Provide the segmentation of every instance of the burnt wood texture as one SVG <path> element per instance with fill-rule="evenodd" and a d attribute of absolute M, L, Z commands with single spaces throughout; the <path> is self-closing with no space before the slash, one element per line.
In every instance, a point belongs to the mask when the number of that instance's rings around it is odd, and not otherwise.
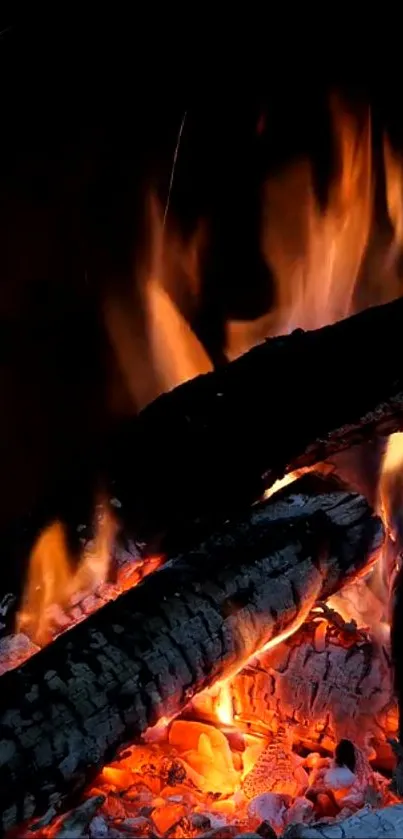
<path fill-rule="evenodd" d="M 260 648 L 296 630 L 316 601 L 328 597 L 375 558 L 383 539 L 383 526 L 362 496 L 349 493 L 340 482 L 307 474 L 273 498 L 251 508 L 243 517 L 228 523 L 184 555 L 171 557 L 163 568 L 68 631 L 16 669 L 1 676 L 0 715 L 0 826 L 5 830 L 45 811 L 51 805 L 62 806 L 71 795 L 81 792 L 94 773 L 126 742 L 135 740 L 162 717 L 174 717 L 192 696 L 226 675 L 237 672 Z"/>
<path fill-rule="evenodd" d="M 312 465 L 352 446 L 403 429 L 403 373 L 400 361 L 400 335 L 403 322 L 403 303 L 402 299 L 369 310 L 327 327 L 308 332 L 298 331 L 284 337 L 270 339 L 229 364 L 186 383 L 152 402 L 137 418 L 118 425 L 102 450 L 107 458 L 105 469 L 113 481 L 111 489 L 121 501 L 125 527 L 131 527 L 138 539 L 156 545 L 161 536 L 175 531 L 183 536 L 192 523 L 223 518 L 261 496 L 263 489 L 288 472 Z"/>

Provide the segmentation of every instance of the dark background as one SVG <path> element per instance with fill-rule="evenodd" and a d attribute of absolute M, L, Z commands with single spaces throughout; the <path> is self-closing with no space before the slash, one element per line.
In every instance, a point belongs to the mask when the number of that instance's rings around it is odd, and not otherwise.
<path fill-rule="evenodd" d="M 137 15 L 75 13 L 61 3 L 56 11 L 4 12 L 0 38 L 1 115 L 0 136 L 0 535 L 3 577 L 19 573 L 19 561 L 45 519 L 58 515 L 75 523 L 90 515 L 96 472 L 97 443 L 112 420 L 110 381 L 116 378 L 125 398 L 102 322 L 101 302 L 110 285 L 124 290 L 133 278 L 134 253 L 142 247 L 144 235 L 144 196 L 151 183 L 166 196 L 174 146 L 184 111 L 187 115 L 172 199 L 172 213 L 186 233 L 191 231 L 200 217 L 210 220 L 210 246 L 204 270 L 201 307 L 194 325 L 216 363 L 221 362 L 223 327 L 226 317 L 258 317 L 270 304 L 271 278 L 259 255 L 259 188 L 266 173 L 302 152 L 310 154 L 316 166 L 319 191 L 324 201 L 332 157 L 327 94 L 336 85 L 355 103 L 372 102 L 375 144 L 386 124 L 398 146 L 402 139 L 401 98 L 398 65 L 375 64 L 370 44 L 330 44 L 278 36 L 274 27 L 267 35 L 266 49 L 256 48 L 254 37 L 238 41 L 228 29 L 224 37 L 195 10 L 195 22 Z M 264 112 L 266 129 L 260 136 L 255 127 Z"/>

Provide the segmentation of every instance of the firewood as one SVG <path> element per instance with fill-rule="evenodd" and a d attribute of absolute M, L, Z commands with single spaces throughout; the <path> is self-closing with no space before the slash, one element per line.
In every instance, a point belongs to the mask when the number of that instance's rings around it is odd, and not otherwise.
<path fill-rule="evenodd" d="M 302 824 L 295 824 L 288 827 L 283 835 L 283 839 L 379 839 L 379 837 L 388 837 L 388 839 L 400 839 L 403 835 L 403 804 L 397 804 L 378 810 L 374 810 L 369 807 L 365 807 L 361 810 L 341 820 L 306 825 Z"/>
<path fill-rule="evenodd" d="M 318 599 L 326 598 L 375 559 L 383 540 L 383 527 L 362 496 L 349 493 L 340 483 L 306 475 L 272 499 L 250 509 L 242 518 L 228 523 L 185 555 L 173 557 L 158 571 L 62 635 L 15 670 L 1 676 L 0 715 L 0 827 L 9 828 L 44 812 L 49 806 L 63 804 L 72 793 L 82 790 L 94 771 L 113 757 L 121 744 L 139 737 L 160 719 L 174 717 L 197 692 L 238 671 L 260 648 L 295 631 Z"/>
<path fill-rule="evenodd" d="M 232 702 L 236 720 L 255 730 L 275 730 L 279 725 L 285 725 L 294 743 L 313 751 L 320 749 L 333 753 L 339 740 L 347 738 L 368 751 L 378 768 L 389 770 L 395 765 L 388 739 L 396 736 L 398 722 L 396 701 L 393 690 L 392 673 L 389 651 L 347 623 L 343 629 L 343 620 L 337 627 L 318 617 L 307 622 L 296 633 L 238 673 L 231 683 Z"/>
<path fill-rule="evenodd" d="M 263 490 L 286 473 L 317 463 L 349 447 L 403 428 L 403 375 L 399 363 L 400 352 L 399 339 L 403 317 L 403 299 L 364 312 L 328 327 L 309 332 L 297 331 L 288 336 L 270 339 L 229 364 L 197 378 L 158 398 L 136 418 L 119 424 L 103 447 L 106 473 L 114 480 L 113 491 L 123 504 L 121 513 L 139 540 L 150 541 L 175 530 L 183 536 L 189 523 L 230 514 L 261 495 Z"/>

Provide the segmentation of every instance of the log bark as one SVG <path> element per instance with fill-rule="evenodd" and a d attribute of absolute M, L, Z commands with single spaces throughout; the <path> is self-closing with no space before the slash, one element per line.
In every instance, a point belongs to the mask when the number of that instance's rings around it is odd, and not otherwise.
<path fill-rule="evenodd" d="M 323 749 L 332 754 L 341 738 L 349 739 L 362 748 L 371 750 L 371 757 L 376 768 L 391 771 L 395 763 L 388 739 L 396 737 L 398 721 L 396 700 L 394 696 L 390 655 L 387 649 L 350 627 L 343 629 L 316 618 L 308 622 L 296 633 L 237 674 L 231 683 L 233 707 L 237 722 L 244 723 L 253 730 L 272 730 L 275 724 L 285 725 L 295 744 L 313 751 Z"/>
<path fill-rule="evenodd" d="M 306 475 L 271 500 L 251 508 L 244 517 L 223 527 L 184 556 L 177 556 L 137 586 L 68 631 L 16 669 L 1 676 L 0 711 L 0 825 L 5 829 L 43 812 L 83 788 L 90 775 L 115 755 L 119 746 L 138 737 L 161 718 L 175 716 L 197 691 L 238 670 L 258 649 L 298 628 L 316 600 L 328 596 L 375 558 L 383 538 L 383 526 L 360 495 L 348 493 L 340 483 Z"/>
<path fill-rule="evenodd" d="M 374 810 L 369 807 L 364 808 L 358 812 L 342 820 L 325 823 L 290 825 L 284 833 L 282 839 L 379 839 L 383 837 L 390 839 L 400 839 L 403 835 L 403 804 L 398 804 L 379 810 Z"/>
<path fill-rule="evenodd" d="M 270 339 L 229 364 L 210 374 L 201 376 L 160 397 L 136 418 L 119 425 L 103 448 L 107 458 L 104 469 L 114 481 L 112 490 L 123 503 L 122 516 L 127 512 L 126 527 L 130 526 L 139 540 L 152 541 L 177 528 L 183 537 L 186 527 L 205 518 L 225 516 L 261 496 L 263 489 L 288 472 L 315 464 L 349 447 L 403 428 L 403 374 L 400 363 L 400 334 L 403 321 L 403 299 L 364 312 L 328 327 L 309 332 L 297 331 L 288 336 Z"/>

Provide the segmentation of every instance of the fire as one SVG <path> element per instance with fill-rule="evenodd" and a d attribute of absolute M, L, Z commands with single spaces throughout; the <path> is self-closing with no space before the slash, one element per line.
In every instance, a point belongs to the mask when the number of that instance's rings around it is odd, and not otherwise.
<path fill-rule="evenodd" d="M 355 310 L 357 289 L 366 257 L 374 215 L 375 174 L 372 157 L 370 113 L 351 114 L 337 98 L 331 100 L 334 143 L 334 175 L 324 208 L 316 196 L 314 168 L 308 160 L 300 160 L 269 179 L 263 189 L 262 252 L 274 275 L 276 300 L 273 310 L 254 323 L 227 323 L 227 353 L 231 359 L 265 336 L 288 332 L 297 327 L 316 328 L 343 318 Z M 204 228 L 200 226 L 188 240 L 179 235 L 154 198 L 147 204 L 149 255 L 139 272 L 141 281 L 128 292 L 109 296 L 105 304 L 105 322 L 134 407 L 141 408 L 160 394 L 199 374 L 212 370 L 211 361 L 185 316 L 195 312 L 200 298 L 200 262 L 205 239 Z M 45 615 L 52 604 L 63 604 L 82 588 L 92 590 L 106 579 L 113 528 L 107 521 L 99 526 L 96 544 L 97 561 L 86 556 L 76 572 L 72 572 L 61 524 L 55 522 L 40 538 L 32 553 L 24 605 L 18 625 L 42 642 L 47 633 Z M 403 234 L 403 166 L 385 138 L 384 145 L 385 198 L 394 238 L 382 265 L 387 282 L 380 299 L 395 295 L 396 282 L 391 282 Z M 400 505 L 399 474 L 403 451 L 402 437 L 395 435 L 389 441 L 380 487 L 380 502 L 392 535 L 397 527 L 396 502 Z M 297 476 L 289 474 L 268 490 L 267 498 Z"/>
<path fill-rule="evenodd" d="M 231 692 L 228 682 L 223 682 L 219 687 L 218 699 L 216 700 L 215 707 L 215 711 L 218 721 L 223 725 L 231 725 L 233 721 L 233 708 Z"/>
<path fill-rule="evenodd" d="M 200 281 L 199 267 L 204 238 L 204 229 L 199 227 L 189 241 L 185 241 L 177 232 L 169 232 L 157 202 L 154 197 L 148 204 L 148 237 L 150 241 L 150 251 L 147 268 L 140 271 L 140 282 L 125 296 L 109 297 L 105 305 L 105 321 L 116 356 L 125 379 L 128 391 L 136 408 L 141 409 L 162 393 L 202 373 L 211 371 L 212 365 L 207 353 L 191 328 L 180 307 L 179 300 L 191 313 L 195 308 L 199 297 Z"/>
<path fill-rule="evenodd" d="M 338 100 L 333 99 L 331 104 L 334 138 L 336 172 L 330 188 L 326 208 L 322 207 L 316 195 L 314 166 L 307 160 L 300 160 L 268 180 L 264 189 L 263 202 L 262 251 L 268 265 L 274 274 L 276 301 L 273 311 L 251 324 L 233 322 L 228 325 L 227 342 L 229 357 L 234 357 L 268 335 L 284 334 L 298 327 L 314 329 L 336 321 L 352 313 L 354 306 L 354 293 L 369 238 L 373 208 L 374 182 L 371 165 L 371 124 L 368 112 L 360 120 L 345 109 Z"/>
<path fill-rule="evenodd" d="M 370 305 L 391 300 L 399 293 L 398 259 L 403 246 L 403 160 L 395 153 L 386 135 L 383 141 L 383 169 L 386 208 L 392 231 L 391 241 L 380 259 L 371 259 L 368 267 L 368 251 L 374 226 L 376 174 L 373 160 L 370 113 L 352 114 L 337 97 L 333 97 L 330 104 L 334 145 L 334 175 L 329 189 L 325 208 L 320 204 L 315 187 L 315 174 L 312 163 L 306 159 L 299 160 L 268 180 L 264 187 L 262 227 L 262 252 L 274 276 L 276 296 L 273 309 L 255 322 L 232 322 L 227 325 L 227 353 L 229 358 L 234 358 L 264 338 L 289 332 L 296 328 L 312 329 L 327 325 L 354 313 L 365 302 Z M 387 442 L 379 486 L 379 506 L 391 538 L 403 537 L 402 503 L 403 499 L 403 434 L 393 434 Z M 375 574 L 378 578 L 377 591 L 387 608 L 396 558 L 394 552 L 385 550 L 381 563 Z M 265 496 L 269 497 L 295 479 L 296 474 L 288 474 L 266 491 Z M 368 276 L 373 267 L 375 278 Z"/>
<path fill-rule="evenodd" d="M 355 286 L 369 236 L 372 211 L 373 185 L 371 174 L 371 133 L 369 116 L 365 115 L 361 125 L 357 118 L 340 109 L 340 104 L 333 102 L 333 116 L 337 174 L 331 186 L 326 210 L 322 210 L 315 195 L 313 168 L 307 161 L 301 161 L 266 184 L 263 223 L 263 252 L 276 277 L 277 305 L 274 312 L 273 332 L 284 333 L 298 327 L 309 329 L 316 328 L 343 318 L 352 312 Z"/>
<path fill-rule="evenodd" d="M 33 548 L 29 563 L 28 576 L 22 606 L 17 618 L 17 631 L 27 633 L 32 640 L 40 646 L 45 644 L 51 639 L 52 613 L 57 607 L 63 608 L 69 605 L 78 592 L 83 597 L 94 592 L 106 581 L 109 569 L 112 545 L 116 530 L 116 526 L 111 511 L 104 505 L 98 505 L 96 514 L 94 539 L 85 547 L 80 563 L 75 571 L 68 552 L 64 530 L 61 522 L 54 522 L 42 532 Z"/>
<path fill-rule="evenodd" d="M 111 296 L 105 304 L 105 322 L 129 391 L 135 406 L 141 408 L 158 395 L 212 368 L 210 359 L 174 300 L 185 295 L 194 303 L 197 299 L 199 290 L 199 263 L 203 240 L 203 229 L 199 228 L 189 242 L 185 242 L 176 232 L 168 234 L 159 205 L 153 197 L 148 206 L 150 253 L 148 268 L 142 275 L 140 302 L 133 291 L 128 300 Z M 49 612 L 67 606 L 79 594 L 84 596 L 97 590 L 107 580 L 112 546 L 116 530 L 113 516 L 105 507 L 96 524 L 96 535 L 91 548 L 86 548 L 76 571 L 69 557 L 63 527 L 60 522 L 54 522 L 40 535 L 31 555 L 22 609 L 17 619 L 17 630 L 28 634 L 31 639 L 41 646 L 50 640 L 52 619 Z M 122 591 L 129 586 L 130 580 L 125 578 L 121 585 Z M 147 571 L 153 570 L 149 564 Z"/>
<path fill-rule="evenodd" d="M 231 360 L 265 337 L 289 332 L 296 328 L 314 329 L 344 318 L 362 306 L 361 285 L 365 279 L 370 304 L 393 298 L 397 287 L 397 260 L 403 240 L 403 165 L 385 138 L 383 149 L 385 200 L 394 238 L 376 269 L 383 282 L 379 288 L 366 276 L 367 260 L 375 213 L 375 170 L 372 152 L 370 112 L 353 115 L 335 98 L 331 104 L 334 144 L 334 174 L 325 206 L 318 200 L 313 165 L 301 159 L 268 180 L 263 189 L 262 252 L 275 278 L 275 308 L 255 322 L 228 322 L 226 353 Z M 241 823 L 254 830 L 261 820 L 256 814 L 257 798 L 269 791 L 277 806 L 274 823 L 283 829 L 287 823 L 284 813 L 301 799 L 309 805 L 315 791 L 337 776 L 338 768 L 329 757 L 315 751 L 303 759 L 296 754 L 288 726 L 280 725 L 275 712 L 253 730 L 243 725 L 234 710 L 233 680 L 226 679 L 194 699 L 185 719 L 159 720 L 146 745 L 131 748 L 112 764 L 103 768 L 90 794 L 107 796 L 102 812 L 122 823 L 126 818 L 137 820 L 139 835 L 197 836 L 200 832 L 190 815 L 228 820 L 237 813 Z M 200 228 L 189 241 L 172 232 L 154 200 L 149 207 L 150 257 L 139 287 L 105 302 L 105 322 L 135 410 L 143 407 L 160 394 L 197 375 L 212 370 L 211 361 L 187 320 L 197 309 L 200 292 L 200 260 L 204 234 Z M 24 601 L 18 620 L 18 630 L 27 632 L 40 646 L 52 635 L 51 609 L 70 603 L 79 592 L 93 592 L 106 581 L 116 528 L 113 517 L 105 506 L 100 516 L 93 545 L 85 551 L 77 570 L 71 570 L 62 524 L 55 521 L 39 538 L 32 553 Z M 323 652 L 328 642 L 329 620 L 336 612 L 348 625 L 341 631 L 347 636 L 355 619 L 359 630 L 377 619 L 387 631 L 384 604 L 362 579 L 349 590 L 327 602 L 327 616 L 317 619 L 312 645 L 316 653 Z M 392 540 L 399 542 L 403 534 L 401 518 L 403 495 L 403 434 L 394 434 L 388 440 L 379 487 L 379 505 Z M 318 797 L 314 806 L 319 817 L 348 806 L 352 793 L 364 804 L 369 774 L 364 781 L 350 772 L 333 782 L 325 802 Z M 297 625 L 259 652 L 274 669 L 275 654 L 284 655 L 284 642 Z M 316 744 L 322 720 L 314 727 L 306 718 L 292 720 Z M 266 494 L 267 498 L 297 477 L 295 473 L 275 483 Z M 118 583 L 120 591 L 140 581 L 136 572 Z M 301 612 L 299 623 L 309 619 L 313 600 Z M 384 557 L 381 571 L 390 579 L 393 570 Z M 157 568 L 162 559 L 156 556 L 147 569 Z M 325 737 L 319 741 L 323 752 L 330 747 Z M 389 721 L 391 730 L 396 722 L 392 708 Z M 267 129 L 264 118 L 259 123 L 259 133 Z M 380 780 L 370 778 L 377 792 Z M 259 685 L 256 675 L 250 693 Z M 361 762 L 368 764 L 366 752 Z"/>

